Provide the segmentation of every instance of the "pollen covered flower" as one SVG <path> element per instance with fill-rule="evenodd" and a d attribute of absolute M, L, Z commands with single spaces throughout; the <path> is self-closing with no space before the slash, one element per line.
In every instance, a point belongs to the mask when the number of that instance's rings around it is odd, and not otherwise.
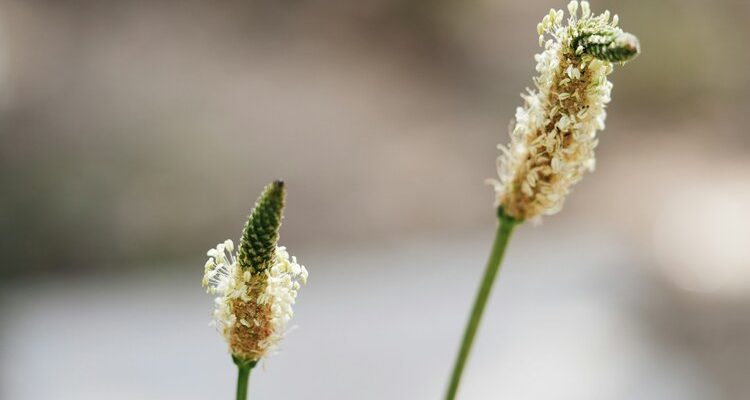
<path fill-rule="evenodd" d="M 506 214 L 520 221 L 559 212 L 572 185 L 581 179 L 585 171 L 593 171 L 595 165 L 594 150 L 597 145 L 596 131 L 604 129 L 606 115 L 605 108 L 610 99 L 612 84 L 606 77 L 612 72 L 614 62 L 622 63 L 636 56 L 640 50 L 637 38 L 618 29 L 618 15 L 611 18 L 608 11 L 596 16 L 592 15 L 587 1 L 580 2 L 573 0 L 568 5 L 569 16 L 566 21 L 562 10 L 551 10 L 537 27 L 540 45 L 545 50 L 535 56 L 537 75 L 534 79 L 535 89 L 527 89 L 527 93 L 521 95 L 525 104 L 516 110 L 515 122 L 510 133 L 511 139 L 509 146 L 499 146 L 502 153 L 498 160 L 499 180 L 489 181 L 495 186 L 497 204 Z"/>
<path fill-rule="evenodd" d="M 235 254 L 234 243 L 228 239 L 207 252 L 208 258 L 204 270 L 203 285 L 209 293 L 216 294 L 213 323 L 229 344 L 229 348 L 236 362 L 255 364 L 278 344 L 293 313 L 292 307 L 302 284 L 306 283 L 308 273 L 305 267 L 297 263 L 296 258 L 289 255 L 284 247 L 277 246 L 278 234 L 285 198 L 283 182 L 277 181 L 266 187 L 251 213 L 244 227 L 239 249 Z"/>

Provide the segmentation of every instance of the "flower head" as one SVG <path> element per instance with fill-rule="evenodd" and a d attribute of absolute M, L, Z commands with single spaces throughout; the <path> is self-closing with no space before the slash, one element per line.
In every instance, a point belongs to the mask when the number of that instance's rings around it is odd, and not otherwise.
<path fill-rule="evenodd" d="M 593 171 L 595 165 L 594 150 L 597 144 L 596 132 L 603 129 L 606 116 L 605 107 L 610 100 L 612 85 L 607 79 L 613 68 L 613 62 L 626 62 L 641 52 L 637 38 L 619 29 L 617 14 L 611 19 L 608 11 L 596 16 L 592 15 L 587 1 L 574 1 L 568 4 L 569 17 L 565 22 L 563 10 L 551 10 L 538 25 L 539 43 L 545 50 L 535 56 L 537 75 L 534 79 L 535 89 L 521 95 L 525 104 L 517 109 L 509 147 L 499 146 L 502 153 L 498 160 L 499 180 L 490 181 L 495 187 L 497 204 L 508 215 L 518 220 L 524 220 L 559 212 L 572 185 L 579 181 L 585 171 Z"/>
<path fill-rule="evenodd" d="M 284 188 L 282 182 L 276 181 L 266 187 L 251 213 L 244 227 L 239 251 L 234 253 L 234 243 L 228 239 L 207 252 L 208 258 L 204 268 L 203 286 L 212 294 L 216 294 L 213 323 L 229 344 L 230 350 L 236 361 L 255 363 L 276 347 L 283 335 L 287 324 L 293 314 L 292 308 L 301 285 L 306 283 L 308 275 L 306 268 L 296 262 L 296 258 L 289 255 L 284 247 L 277 246 L 278 234 L 284 203 Z"/>

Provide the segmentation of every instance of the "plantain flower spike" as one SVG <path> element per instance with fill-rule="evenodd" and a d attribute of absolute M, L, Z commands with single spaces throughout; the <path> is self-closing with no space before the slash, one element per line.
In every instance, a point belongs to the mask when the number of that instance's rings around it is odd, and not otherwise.
<path fill-rule="evenodd" d="M 235 253 L 234 243 L 229 239 L 209 250 L 202 283 L 209 293 L 217 294 L 212 323 L 227 341 L 235 363 L 253 366 L 277 346 L 293 313 L 292 308 L 301 285 L 307 282 L 308 272 L 304 266 L 298 264 L 295 257 L 290 257 L 285 248 L 277 245 L 285 197 L 283 181 L 275 181 L 267 186 L 257 201 L 244 227 L 238 251 Z"/>
<path fill-rule="evenodd" d="M 639 55 L 640 49 L 638 38 L 619 29 L 617 14 L 611 20 L 609 11 L 593 16 L 588 1 L 574 1 L 568 4 L 569 17 L 565 22 L 562 10 L 551 10 L 538 25 L 539 43 L 545 50 L 535 56 L 537 76 L 533 79 L 537 89 L 527 89 L 527 93 L 521 95 L 525 104 L 518 108 L 510 134 L 511 142 L 507 147 L 499 146 L 502 153 L 498 159 L 499 180 L 488 181 L 495 187 L 497 205 L 503 213 L 519 221 L 550 215 L 559 211 L 572 185 L 579 181 L 585 171 L 593 171 L 595 166 L 594 150 L 598 142 L 596 132 L 605 128 L 605 108 L 610 99 L 612 84 L 607 79 L 615 62 L 623 63 Z"/>

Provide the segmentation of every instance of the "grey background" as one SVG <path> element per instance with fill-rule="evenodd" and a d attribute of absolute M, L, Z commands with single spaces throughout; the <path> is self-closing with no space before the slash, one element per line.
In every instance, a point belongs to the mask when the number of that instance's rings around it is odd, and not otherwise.
<path fill-rule="evenodd" d="M 197 2 L 34 1 L 0 0 L 0 369 L 0 399 L 181 399 L 232 398 L 235 372 L 220 338 L 208 325 L 212 302 L 199 286 L 206 249 L 229 237 L 236 239 L 251 203 L 266 183 L 280 176 L 288 182 L 289 200 L 281 241 L 310 269 L 310 283 L 301 291 L 292 330 L 280 351 L 252 374 L 251 395 L 257 398 L 375 399 L 390 398 L 435 399 L 442 393 L 493 234 L 492 192 L 483 179 L 495 176 L 496 144 L 507 142 L 507 126 L 533 73 L 537 23 L 550 7 L 565 7 L 557 1 L 257 1 Z M 747 70 L 750 3 L 742 1 L 593 1 L 593 10 L 618 12 L 622 26 L 640 37 L 644 55 L 613 73 L 613 100 L 597 154 L 597 171 L 576 186 L 561 214 L 518 229 L 495 289 L 460 391 L 462 399 L 744 399 L 750 389 L 750 267 L 750 163 L 746 116 L 750 106 L 750 79 Z"/>

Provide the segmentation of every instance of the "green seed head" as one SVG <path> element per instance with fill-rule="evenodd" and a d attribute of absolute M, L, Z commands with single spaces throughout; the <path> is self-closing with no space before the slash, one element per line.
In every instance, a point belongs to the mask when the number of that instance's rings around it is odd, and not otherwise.
<path fill-rule="evenodd" d="M 614 29 L 595 33 L 585 33 L 574 39 L 573 43 L 577 52 L 589 54 L 601 60 L 613 62 L 624 62 L 632 59 L 640 53 L 640 47 L 638 39 L 633 35 L 629 33 L 623 32 L 618 29 Z"/>
<path fill-rule="evenodd" d="M 279 235 L 279 229 L 281 222 L 285 199 L 284 183 L 278 180 L 266 186 L 250 214 L 244 227 L 238 254 L 238 260 L 240 267 L 244 270 L 249 270 L 253 274 L 265 271 L 274 257 Z"/>

